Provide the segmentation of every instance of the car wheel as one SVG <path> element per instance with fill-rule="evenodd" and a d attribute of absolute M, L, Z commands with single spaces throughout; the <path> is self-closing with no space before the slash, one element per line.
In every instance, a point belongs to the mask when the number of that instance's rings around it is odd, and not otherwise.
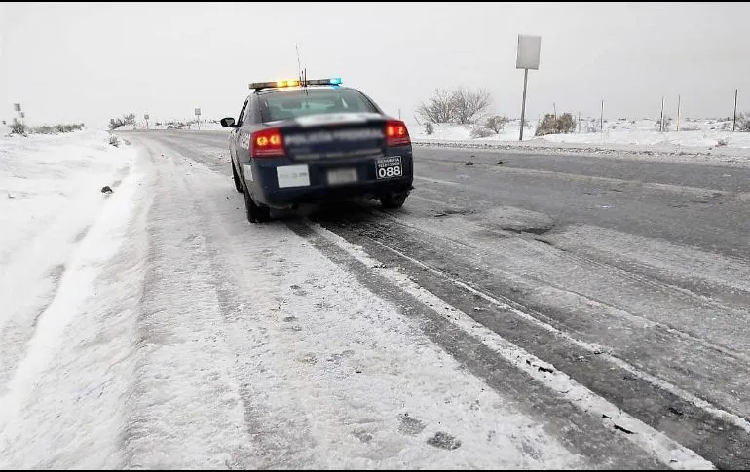
<path fill-rule="evenodd" d="M 404 203 L 409 194 L 408 192 L 403 193 L 392 194 L 380 198 L 381 203 L 383 207 L 389 209 L 393 209 L 400 208 Z"/>
<path fill-rule="evenodd" d="M 240 179 L 237 171 L 233 162 L 232 163 L 232 167 L 233 177 L 235 185 L 237 192 L 242 193 L 244 193 L 241 180 Z"/>
<path fill-rule="evenodd" d="M 254 223 L 262 223 L 270 221 L 270 208 L 268 207 L 260 206 L 250 197 L 249 192 L 245 191 L 244 196 L 245 205 L 247 218 L 249 222 Z"/>

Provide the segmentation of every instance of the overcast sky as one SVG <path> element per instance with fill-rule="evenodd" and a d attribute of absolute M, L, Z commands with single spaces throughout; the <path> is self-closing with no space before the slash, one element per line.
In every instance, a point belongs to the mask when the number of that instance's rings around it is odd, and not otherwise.
<path fill-rule="evenodd" d="M 388 112 L 410 120 L 417 105 L 437 87 L 486 87 L 493 93 L 494 111 L 512 117 L 519 117 L 524 73 L 514 68 L 518 33 L 542 36 L 540 70 L 529 72 L 528 117 L 536 117 L 553 109 L 598 116 L 602 98 L 606 119 L 658 117 L 662 94 L 666 95 L 668 114 L 676 115 L 677 95 L 682 94 L 683 117 L 731 116 L 734 90 L 739 88 L 739 108 L 750 110 L 750 4 L 746 3 L 579 3 L 472 4 L 468 3 L 323 4 L 324 3 L 59 3 L 0 4 L 0 119 L 12 119 L 14 102 L 20 102 L 29 124 L 83 122 L 91 126 L 106 126 L 109 118 L 131 112 L 156 119 L 191 118 L 195 107 L 202 107 L 204 119 L 238 115 L 249 82 L 293 78 L 297 75 L 296 43 L 309 78 L 343 77 L 344 84 L 365 91 Z"/>

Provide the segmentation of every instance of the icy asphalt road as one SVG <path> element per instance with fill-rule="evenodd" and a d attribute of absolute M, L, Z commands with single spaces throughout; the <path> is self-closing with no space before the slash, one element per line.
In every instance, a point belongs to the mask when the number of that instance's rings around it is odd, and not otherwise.
<path fill-rule="evenodd" d="M 11 467 L 294 468 L 745 468 L 750 467 L 750 309 L 750 168 L 618 160 L 581 156 L 540 156 L 416 147 L 416 188 L 402 210 L 383 212 L 375 205 L 337 205 L 306 216 L 286 212 L 269 225 L 250 225 L 244 218 L 241 197 L 233 189 L 225 132 L 160 131 L 121 133 L 140 149 L 135 205 L 127 219 L 128 243 L 114 257 L 117 261 L 94 288 L 97 293 L 113 291 L 127 310 L 91 315 L 100 327 L 87 325 L 58 352 L 61 359 L 79 353 L 79 366 L 68 366 L 70 372 L 87 372 L 84 358 L 113 356 L 112 365 L 82 387 L 64 375 L 45 377 L 1 410 L 0 465 Z M 102 429 L 94 440 L 75 433 L 88 424 Z"/>

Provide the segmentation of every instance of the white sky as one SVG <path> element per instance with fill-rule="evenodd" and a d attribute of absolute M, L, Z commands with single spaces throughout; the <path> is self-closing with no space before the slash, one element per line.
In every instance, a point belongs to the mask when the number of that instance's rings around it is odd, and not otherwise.
<path fill-rule="evenodd" d="M 540 71 L 530 71 L 527 112 L 530 119 L 555 108 L 598 117 L 601 99 L 605 99 L 605 119 L 658 117 L 662 94 L 667 96 L 667 113 L 675 117 L 678 93 L 682 95 L 683 117 L 715 117 L 732 115 L 734 89 L 739 89 L 739 110 L 750 110 L 750 3 L 629 4 L 625 3 L 432 4 L 402 3 L 301 4 L 267 3 L 58 3 L 7 3 L 0 5 L 0 120 L 14 117 L 12 104 L 20 101 L 28 123 L 86 122 L 89 126 L 105 126 L 109 118 L 130 112 L 151 115 L 151 119 L 191 118 L 195 107 L 201 107 L 204 119 L 236 116 L 248 91 L 247 82 L 293 78 L 297 75 L 296 42 L 310 78 L 342 77 L 345 85 L 363 90 L 388 112 L 410 120 L 415 108 L 436 87 L 488 87 L 493 93 L 495 111 L 513 117 L 519 117 L 524 72 L 515 68 L 517 34 L 542 35 Z"/>

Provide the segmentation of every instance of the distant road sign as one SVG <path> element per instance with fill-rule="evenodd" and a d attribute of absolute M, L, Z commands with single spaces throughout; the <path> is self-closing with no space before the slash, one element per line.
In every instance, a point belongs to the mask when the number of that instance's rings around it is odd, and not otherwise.
<path fill-rule="evenodd" d="M 144 119 L 147 120 L 149 119 L 149 115 L 148 114 L 144 114 Z"/>
<path fill-rule="evenodd" d="M 201 109 L 199 108 L 195 108 L 195 114 L 196 116 L 200 116 L 201 114 Z"/>
<path fill-rule="evenodd" d="M 20 105 L 19 103 L 15 103 L 14 105 L 14 109 L 16 112 L 20 112 L 21 108 L 20 109 Z"/>

